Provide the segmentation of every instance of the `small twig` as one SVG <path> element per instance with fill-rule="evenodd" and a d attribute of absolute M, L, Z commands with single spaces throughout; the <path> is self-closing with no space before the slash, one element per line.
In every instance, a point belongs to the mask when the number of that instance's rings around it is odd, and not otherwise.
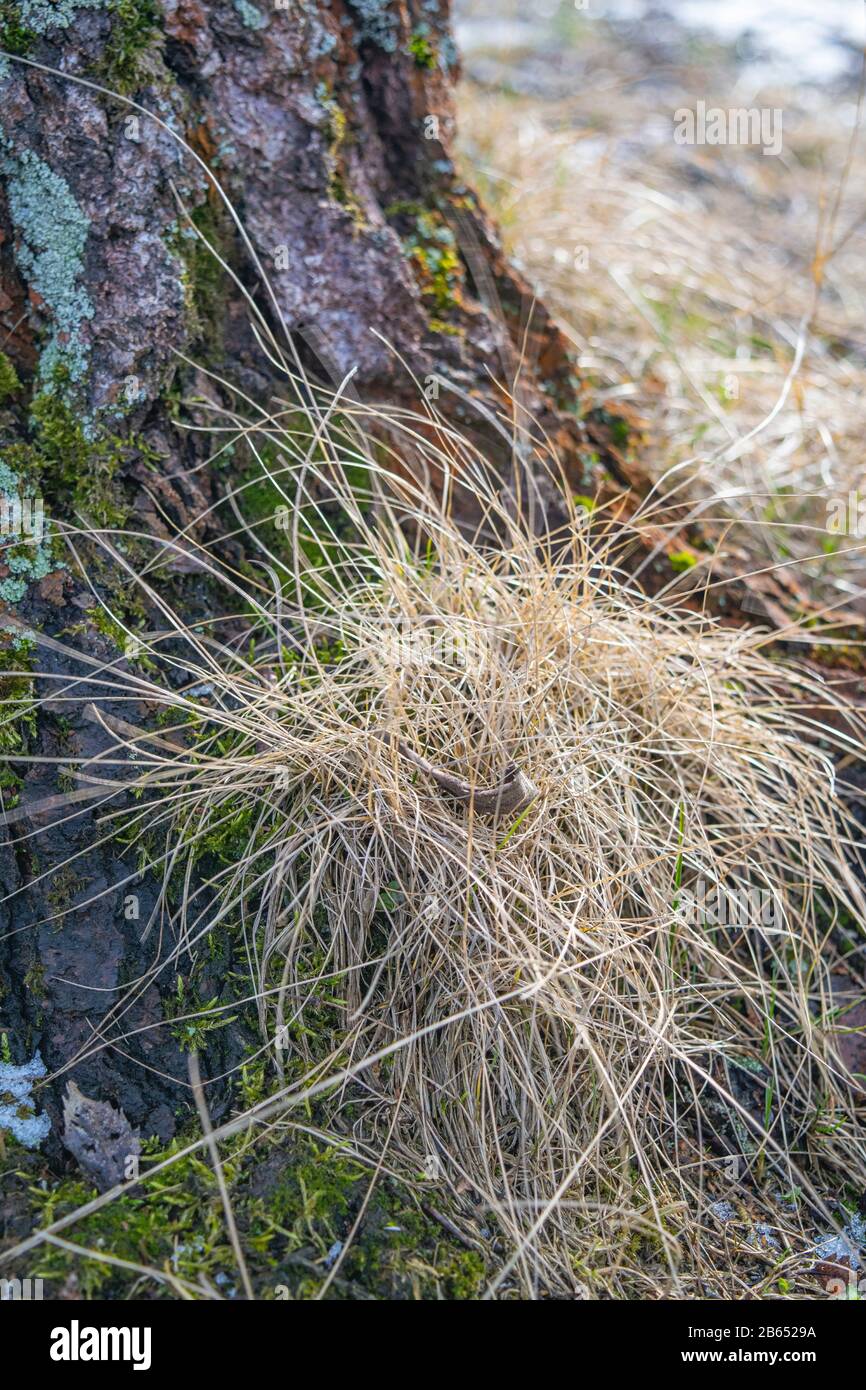
<path fill-rule="evenodd" d="M 461 802 L 470 804 L 477 813 L 501 816 L 510 815 L 525 809 L 539 794 L 539 789 L 513 762 L 507 765 L 500 783 L 492 787 L 479 787 L 462 778 L 438 768 L 408 746 L 404 741 L 385 731 L 377 731 L 377 736 L 394 748 L 404 757 L 433 780 L 441 790 Z"/>
<path fill-rule="evenodd" d="M 484 1249 L 481 1243 L 468 1236 L 449 1218 L 432 1206 L 422 1203 L 422 1210 L 428 1218 L 435 1221 L 443 1227 L 445 1231 L 466 1248 L 475 1252 L 483 1254 Z"/>

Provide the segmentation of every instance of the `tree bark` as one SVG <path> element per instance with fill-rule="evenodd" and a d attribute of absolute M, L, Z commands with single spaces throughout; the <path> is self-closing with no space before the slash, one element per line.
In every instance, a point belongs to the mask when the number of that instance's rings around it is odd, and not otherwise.
<path fill-rule="evenodd" d="M 339 379 L 352 370 L 361 393 L 417 403 L 417 385 L 436 377 L 497 403 L 491 372 L 508 382 L 521 356 L 523 400 L 568 459 L 580 492 L 593 488 L 591 454 L 613 459 L 606 422 L 580 419 L 580 384 L 564 338 L 501 255 L 493 229 L 452 163 L 453 87 L 457 65 L 446 0 L 336 0 L 268 6 L 240 0 L 108 0 L 22 1 L 2 6 L 0 166 L 0 334 L 5 401 L 0 406 L 1 488 L 38 494 L 47 517 L 166 533 L 166 525 L 192 526 L 214 498 L 215 480 L 202 467 L 207 442 L 174 426 L 170 398 L 196 385 L 196 369 L 177 355 L 207 363 L 253 397 L 265 400 L 273 382 L 251 332 L 245 295 L 189 234 L 189 213 L 279 334 L 285 327 L 312 370 Z M 122 1032 L 145 1029 L 118 1048 L 115 1010 L 123 988 L 170 948 L 139 939 L 158 886 L 146 876 L 135 886 L 140 916 L 126 920 L 130 867 L 87 812 L 66 820 L 28 809 L 58 790 L 55 768 L 25 761 L 35 754 L 74 765 L 97 751 L 105 735 L 86 712 L 99 690 L 80 684 L 71 703 L 58 700 L 64 680 L 38 679 L 39 709 L 9 750 L 4 801 L 12 815 L 2 851 L 0 922 L 0 1030 L 13 1064 L 24 1065 L 39 1052 L 53 1081 L 39 1095 L 52 1124 L 45 1150 L 59 1158 L 62 1097 L 70 1080 L 86 1095 L 115 1103 L 144 1134 L 172 1135 L 177 1104 L 188 1096 L 185 1059 L 164 1026 L 160 990 L 151 986 L 122 1019 Z M 116 600 L 124 580 L 98 564 L 85 578 L 59 563 L 50 545 L 2 551 L 0 618 L 4 692 L 14 698 L 27 689 L 25 631 L 73 633 L 76 646 L 101 660 L 119 659 L 93 594 Z M 42 646 L 32 664 L 61 678 L 81 677 L 59 650 Z M 241 1049 L 223 1030 L 213 1068 L 236 1063 Z M 194 575 L 178 578 L 191 614 L 205 604 Z M 245 245 L 217 189 L 217 179 L 238 213 L 250 243 Z M 510 462 L 496 431 L 486 441 L 491 457 Z"/>

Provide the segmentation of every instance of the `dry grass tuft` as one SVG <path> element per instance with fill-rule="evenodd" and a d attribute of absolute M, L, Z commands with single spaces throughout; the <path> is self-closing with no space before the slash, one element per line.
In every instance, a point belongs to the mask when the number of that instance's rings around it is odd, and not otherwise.
<path fill-rule="evenodd" d="M 164 891 L 150 929 L 175 932 L 177 960 L 230 922 L 243 931 L 266 1049 L 283 1081 L 275 1098 L 240 1120 L 248 1126 L 317 1098 L 325 1129 L 457 1207 L 498 1251 L 490 1294 L 676 1297 L 774 1292 L 780 1274 L 800 1289 L 814 1261 L 813 1240 L 833 1222 L 822 1193 L 865 1181 L 863 1092 L 838 1060 L 832 978 L 864 921 L 864 898 L 830 753 L 853 744 L 822 725 L 834 692 L 809 673 L 768 659 L 760 632 L 730 630 L 646 599 L 617 572 L 621 532 L 598 521 L 592 554 L 581 512 L 553 538 L 539 540 L 497 493 L 478 456 L 432 410 L 417 420 L 315 393 L 303 427 L 282 417 L 224 427 L 248 443 L 295 530 L 288 560 L 270 516 L 245 532 L 263 554 L 262 584 L 241 581 L 215 553 L 199 550 L 200 562 L 233 593 L 241 619 L 198 633 L 166 609 L 166 628 L 144 642 L 159 675 L 117 664 L 86 679 L 103 685 L 119 711 L 103 764 L 135 754 L 136 809 L 106 811 L 108 832 L 164 837 Z M 249 845 L 237 861 L 201 882 L 197 849 L 242 808 L 252 809 Z M 150 734 L 122 720 L 124 702 L 144 699 L 172 708 L 177 717 Z M 534 799 L 491 811 L 488 796 L 514 765 L 532 784 Z M 469 496 L 498 539 L 468 534 L 453 519 Z M 720 1197 L 738 1204 L 740 1244 L 707 1211 Z M 389 451 L 413 460 L 415 476 L 446 479 L 437 491 L 389 469 Z M 314 564 L 302 540 L 314 518 L 320 547 Z M 323 997 L 339 1022 L 323 1037 Z M 103 773 L 98 761 L 80 769 L 85 786 Z M 244 487 L 231 500 L 242 515 Z"/>

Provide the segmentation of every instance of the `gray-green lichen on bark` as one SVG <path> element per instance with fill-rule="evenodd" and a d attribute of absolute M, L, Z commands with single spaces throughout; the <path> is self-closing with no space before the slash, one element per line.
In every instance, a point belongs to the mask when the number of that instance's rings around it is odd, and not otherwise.
<path fill-rule="evenodd" d="M 23 277 L 47 308 L 50 321 L 46 339 L 40 354 L 39 370 L 42 381 L 51 381 L 59 365 L 67 364 L 71 382 L 80 382 L 86 375 L 89 353 L 81 335 L 85 322 L 93 317 L 94 309 L 84 284 L 84 253 L 90 224 L 70 192 L 68 184 L 31 150 L 16 151 L 0 127 L 0 170 L 6 178 L 10 217 L 18 235 L 17 258 Z"/>

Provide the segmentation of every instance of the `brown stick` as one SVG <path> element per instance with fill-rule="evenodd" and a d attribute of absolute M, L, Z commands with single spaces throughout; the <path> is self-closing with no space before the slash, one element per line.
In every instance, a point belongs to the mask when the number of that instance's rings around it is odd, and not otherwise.
<path fill-rule="evenodd" d="M 425 758 L 410 748 L 404 741 L 385 731 L 379 731 L 376 735 L 395 748 L 404 757 L 433 780 L 440 789 L 460 802 L 470 804 L 477 813 L 505 816 L 520 812 L 539 795 L 539 789 L 513 762 L 507 765 L 500 783 L 492 787 L 481 787 L 455 775 L 437 768 Z"/>

